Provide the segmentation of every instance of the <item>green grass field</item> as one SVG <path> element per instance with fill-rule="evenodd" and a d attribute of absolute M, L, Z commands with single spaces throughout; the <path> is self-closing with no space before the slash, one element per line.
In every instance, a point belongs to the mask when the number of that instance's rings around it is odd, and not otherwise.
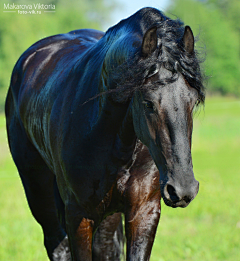
<path fill-rule="evenodd" d="M 191 261 L 240 260 L 240 202 L 238 198 L 240 194 L 240 101 L 232 98 L 215 98 L 207 98 L 205 109 L 196 114 L 194 122 L 193 143 L 193 161 L 196 180 L 200 180 L 200 190 L 195 200 L 186 209 L 172 209 L 162 204 L 162 214 L 152 254 L 151 261 Z M 11 159 L 7 145 L 4 116 L 0 114 L 0 261 L 29 261 L 27 260 L 41 261 L 48 260 L 42 243 L 43 239 L 41 228 L 32 217 L 27 204 L 21 183 L 14 165 Z"/>

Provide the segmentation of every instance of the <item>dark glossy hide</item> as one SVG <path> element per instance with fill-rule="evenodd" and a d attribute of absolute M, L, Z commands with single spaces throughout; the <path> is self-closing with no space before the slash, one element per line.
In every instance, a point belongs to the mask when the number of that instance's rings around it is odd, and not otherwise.
<path fill-rule="evenodd" d="M 115 213 L 124 213 L 127 244 L 127 260 L 149 260 L 159 218 L 161 193 L 166 204 L 173 207 L 185 207 L 197 195 L 198 183 L 193 176 L 191 154 L 192 112 L 196 102 L 204 100 L 200 71 L 194 49 L 194 40 L 190 27 L 184 27 L 180 21 L 174 21 L 164 16 L 160 11 L 150 8 L 145 8 L 108 30 L 105 34 L 95 30 L 80 30 L 43 39 L 32 46 L 21 56 L 14 68 L 10 86 L 6 101 L 6 113 L 8 137 L 10 149 L 21 178 L 32 214 L 42 227 L 44 235 L 44 241 L 50 260 L 63 260 L 69 258 L 68 239 L 72 259 L 85 261 L 96 260 L 118 260 L 122 250 L 118 245 L 122 242 L 120 214 L 111 215 Z M 65 237 L 67 232 L 68 241 Z"/>
<path fill-rule="evenodd" d="M 123 227 L 122 222 L 121 213 L 116 213 L 112 215 L 107 217 L 100 225 L 94 237 L 93 244 L 93 261 L 100 261 L 113 260 L 118 261 L 123 260 L 124 256 L 124 244 L 125 240 L 123 232 Z"/>

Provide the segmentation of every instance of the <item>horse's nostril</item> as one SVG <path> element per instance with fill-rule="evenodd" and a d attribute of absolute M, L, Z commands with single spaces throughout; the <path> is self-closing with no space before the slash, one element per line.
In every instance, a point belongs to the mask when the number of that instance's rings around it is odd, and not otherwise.
<path fill-rule="evenodd" d="M 187 204 L 191 202 L 192 198 L 188 196 L 185 196 L 181 199 L 184 200 Z"/>
<path fill-rule="evenodd" d="M 167 191 L 171 200 L 174 202 L 179 201 L 179 198 L 174 187 L 172 185 L 168 184 L 167 187 Z"/>

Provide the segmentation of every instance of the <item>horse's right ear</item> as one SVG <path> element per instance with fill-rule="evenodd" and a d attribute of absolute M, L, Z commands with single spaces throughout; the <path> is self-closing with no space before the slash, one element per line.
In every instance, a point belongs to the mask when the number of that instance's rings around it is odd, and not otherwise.
<path fill-rule="evenodd" d="M 142 47 L 142 54 L 144 57 L 148 57 L 150 55 L 156 50 L 157 46 L 157 27 L 152 27 L 146 32 L 143 38 Z"/>
<path fill-rule="evenodd" d="M 185 50 L 190 54 L 192 54 L 194 50 L 194 38 L 193 33 L 190 27 L 189 26 L 185 26 L 185 30 L 183 38 L 183 42 Z"/>

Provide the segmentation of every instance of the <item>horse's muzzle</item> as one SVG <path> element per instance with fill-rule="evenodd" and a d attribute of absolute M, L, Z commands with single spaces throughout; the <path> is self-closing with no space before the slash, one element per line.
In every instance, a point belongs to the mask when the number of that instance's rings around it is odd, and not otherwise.
<path fill-rule="evenodd" d="M 171 184 L 171 182 L 167 182 L 164 187 L 163 192 L 163 199 L 166 205 L 174 208 L 178 207 L 182 207 L 183 208 L 188 206 L 191 201 L 195 198 L 199 190 L 199 182 L 195 180 L 187 187 L 183 186 L 179 186 Z"/>

